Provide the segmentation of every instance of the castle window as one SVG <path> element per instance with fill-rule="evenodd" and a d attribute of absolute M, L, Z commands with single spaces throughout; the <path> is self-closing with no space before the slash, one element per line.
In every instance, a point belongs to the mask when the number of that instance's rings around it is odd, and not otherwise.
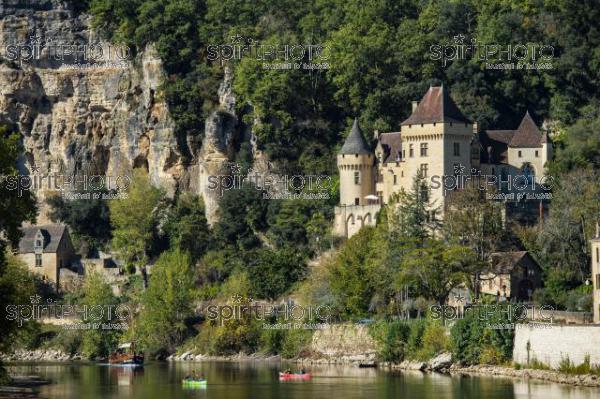
<path fill-rule="evenodd" d="M 491 171 L 492 175 L 495 175 L 495 170 L 492 166 Z"/>
<path fill-rule="evenodd" d="M 36 247 L 41 247 L 42 245 L 42 241 L 40 240 L 36 240 Z"/>
<path fill-rule="evenodd" d="M 360 200 L 358 199 L 360 198 L 355 198 L 355 205 L 359 205 Z M 352 224 L 354 224 L 353 222 Z"/>
<path fill-rule="evenodd" d="M 394 174 L 393 177 L 393 184 L 396 185 L 397 183 L 397 175 Z"/>
<path fill-rule="evenodd" d="M 539 152 L 537 149 L 535 152 L 535 157 L 539 157 Z"/>
<path fill-rule="evenodd" d="M 454 156 L 460 156 L 460 143 L 456 142 L 454 143 L 453 144 Z"/>
<path fill-rule="evenodd" d="M 522 156 L 522 152 L 520 149 L 518 152 L 518 157 L 521 158 Z"/>
<path fill-rule="evenodd" d="M 421 143 L 420 146 L 420 156 L 422 157 L 427 156 L 428 146 L 428 144 L 426 143 Z"/>
<path fill-rule="evenodd" d="M 410 144 L 409 147 L 409 155 L 411 158 L 415 155 L 414 154 L 413 144 Z"/>
<path fill-rule="evenodd" d="M 420 167 L 421 173 L 423 178 L 424 177 L 428 177 L 428 164 L 421 164 Z"/>
<path fill-rule="evenodd" d="M 596 289 L 599 290 L 600 290 L 600 274 L 596 274 Z"/>
<path fill-rule="evenodd" d="M 402 150 L 402 158 L 405 158 L 405 150 Z"/>
<path fill-rule="evenodd" d="M 599 263 L 600 263 L 600 248 L 596 248 L 596 262 Z"/>
<path fill-rule="evenodd" d="M 401 177 L 404 177 L 404 171 L 401 171 Z"/>
<path fill-rule="evenodd" d="M 37 267 L 41 267 L 42 265 L 42 254 L 35 254 L 35 266 Z"/>
<path fill-rule="evenodd" d="M 354 184 L 358 185 L 359 183 L 360 185 L 360 173 L 359 171 L 355 171 L 354 174 Z"/>

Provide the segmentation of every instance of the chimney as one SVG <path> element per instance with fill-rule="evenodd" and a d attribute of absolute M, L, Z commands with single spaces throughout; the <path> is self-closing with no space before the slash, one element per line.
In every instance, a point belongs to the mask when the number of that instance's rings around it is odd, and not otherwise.
<path fill-rule="evenodd" d="M 414 112 L 418 106 L 418 101 L 412 101 L 412 112 Z"/>

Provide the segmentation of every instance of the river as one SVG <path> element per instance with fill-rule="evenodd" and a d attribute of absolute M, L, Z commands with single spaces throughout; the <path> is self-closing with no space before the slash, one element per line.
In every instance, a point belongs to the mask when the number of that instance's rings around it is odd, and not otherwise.
<path fill-rule="evenodd" d="M 46 398 L 75 399 L 93 399 L 97 398 L 126 399 L 208 398 L 213 399 L 306 399 L 321 398 L 332 399 L 379 398 L 434 399 L 550 399 L 583 399 L 600 398 L 600 389 L 576 387 L 550 383 L 494 377 L 451 376 L 439 374 L 424 374 L 420 372 L 400 372 L 342 366 L 316 366 L 311 369 L 314 377 L 309 381 L 295 382 L 280 382 L 278 378 L 279 363 L 257 362 L 243 362 L 161 363 L 155 362 L 135 370 L 88 363 L 61 363 L 13 364 L 8 368 L 13 372 L 23 374 L 37 374 L 53 383 L 40 388 L 40 396 Z M 204 373 L 208 381 L 207 387 L 185 388 L 180 381 L 193 370 Z M 288 365 L 294 370 L 297 365 Z"/>

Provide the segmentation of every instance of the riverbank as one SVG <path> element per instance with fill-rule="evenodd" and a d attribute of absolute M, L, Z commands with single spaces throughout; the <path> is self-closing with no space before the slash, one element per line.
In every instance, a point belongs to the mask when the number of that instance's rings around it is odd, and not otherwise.
<path fill-rule="evenodd" d="M 59 350 L 53 349 L 42 349 L 30 350 L 18 349 L 11 353 L 0 353 L 0 361 L 4 362 L 21 361 L 27 362 L 32 361 L 63 362 L 61 361 L 76 361 L 85 360 L 81 354 L 69 354 Z"/>
<path fill-rule="evenodd" d="M 479 376 L 483 375 L 490 376 L 506 377 L 518 379 L 533 379 L 548 382 L 578 386 L 593 387 L 600 387 L 600 377 L 591 374 L 579 375 L 571 375 L 552 370 L 520 369 L 516 369 L 511 367 L 484 365 L 465 366 L 453 365 L 446 371 L 452 375 L 475 375 Z"/>

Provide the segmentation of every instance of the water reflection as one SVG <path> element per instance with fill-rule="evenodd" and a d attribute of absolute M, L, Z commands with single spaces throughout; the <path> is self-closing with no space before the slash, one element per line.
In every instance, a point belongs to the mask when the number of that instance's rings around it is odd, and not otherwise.
<path fill-rule="evenodd" d="M 278 371 L 289 366 L 276 363 L 246 362 L 233 363 L 221 362 L 199 363 L 151 363 L 140 369 L 113 367 L 91 364 L 23 364 L 11 366 L 12 371 L 27 374 L 38 374 L 55 383 L 41 388 L 41 397 L 67 399 L 96 398 L 134 399 L 196 398 L 226 399 L 271 399 L 348 398 L 473 399 L 542 399 L 550 398 L 583 399 L 600 398 L 600 390 L 523 380 L 515 380 L 497 377 L 450 376 L 438 374 L 424 374 L 420 372 L 400 372 L 337 366 L 319 366 L 310 369 L 314 377 L 308 382 L 299 381 L 279 382 Z M 193 370 L 204 373 L 209 384 L 204 388 L 184 387 L 180 381 Z M 289 365 L 293 370 L 297 365 Z"/>

